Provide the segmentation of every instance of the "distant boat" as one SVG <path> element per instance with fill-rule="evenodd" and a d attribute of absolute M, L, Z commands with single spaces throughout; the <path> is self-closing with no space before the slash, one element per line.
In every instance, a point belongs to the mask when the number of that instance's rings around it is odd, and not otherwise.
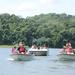
<path fill-rule="evenodd" d="M 58 54 L 60 60 L 75 60 L 75 54 Z"/>
<path fill-rule="evenodd" d="M 28 50 L 30 54 L 34 54 L 36 56 L 47 56 L 48 52 L 48 49 L 33 49 L 31 48 Z"/>
<path fill-rule="evenodd" d="M 12 54 L 10 55 L 13 60 L 22 61 L 26 61 L 31 60 L 33 56 L 30 54 Z"/>

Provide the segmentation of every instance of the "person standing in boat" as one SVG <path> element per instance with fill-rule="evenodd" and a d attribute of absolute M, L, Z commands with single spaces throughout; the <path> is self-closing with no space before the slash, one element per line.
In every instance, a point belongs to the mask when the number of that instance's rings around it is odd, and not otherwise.
<path fill-rule="evenodd" d="M 19 42 L 18 52 L 22 54 L 26 54 L 26 48 L 24 47 L 24 43 L 23 42 Z"/>

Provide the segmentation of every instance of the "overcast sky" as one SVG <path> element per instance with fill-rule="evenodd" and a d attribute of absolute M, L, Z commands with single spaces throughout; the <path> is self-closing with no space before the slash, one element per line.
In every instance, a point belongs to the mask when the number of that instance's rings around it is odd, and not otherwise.
<path fill-rule="evenodd" d="M 75 15 L 75 0 L 0 0 L 0 14 L 5 13 L 13 14 L 23 17 L 31 16 L 38 15 L 42 13 L 46 13 L 44 14 L 49 13 L 64 13 L 68 14 Z"/>

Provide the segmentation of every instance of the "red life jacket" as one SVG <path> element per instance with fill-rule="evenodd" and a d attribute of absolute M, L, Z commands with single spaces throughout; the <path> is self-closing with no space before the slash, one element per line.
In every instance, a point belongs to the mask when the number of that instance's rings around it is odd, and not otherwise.
<path fill-rule="evenodd" d="M 66 52 L 72 53 L 73 52 L 72 48 L 68 48 L 67 47 Z"/>
<path fill-rule="evenodd" d="M 19 53 L 20 53 L 24 52 L 25 54 L 26 50 L 24 47 L 19 47 L 18 51 L 19 49 Z"/>

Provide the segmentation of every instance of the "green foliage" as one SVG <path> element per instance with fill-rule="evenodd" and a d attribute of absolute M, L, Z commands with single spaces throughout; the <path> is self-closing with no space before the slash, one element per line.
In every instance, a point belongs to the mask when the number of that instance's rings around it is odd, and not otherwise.
<path fill-rule="evenodd" d="M 36 45 L 41 45 L 46 44 L 50 47 L 62 47 L 65 43 L 65 41 L 70 40 L 72 43 L 73 47 L 75 47 L 75 16 L 64 14 L 66 13 L 61 14 L 49 13 L 50 14 L 45 14 L 35 15 L 34 17 L 30 17 L 24 18 L 26 19 L 17 16 L 13 14 L 12 15 L 6 14 L 1 14 L 0 17 L 0 42 L 1 46 L 3 44 L 9 45 L 16 44 L 20 41 L 22 40 L 24 41 L 26 45 L 30 46 L 34 43 L 38 44 Z"/>

